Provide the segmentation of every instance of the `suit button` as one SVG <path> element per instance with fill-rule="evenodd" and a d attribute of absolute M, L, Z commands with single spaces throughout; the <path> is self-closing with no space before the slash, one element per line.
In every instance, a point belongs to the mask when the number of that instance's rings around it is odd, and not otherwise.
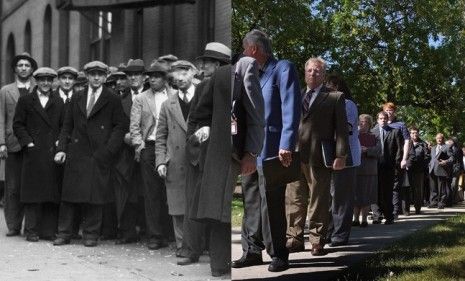
<path fill-rule="evenodd" d="M 75 139 L 74 142 L 77 143 L 78 141 L 78 139 Z"/>
<path fill-rule="evenodd" d="M 101 127 L 102 131 L 104 129 L 104 125 L 102 125 Z"/>

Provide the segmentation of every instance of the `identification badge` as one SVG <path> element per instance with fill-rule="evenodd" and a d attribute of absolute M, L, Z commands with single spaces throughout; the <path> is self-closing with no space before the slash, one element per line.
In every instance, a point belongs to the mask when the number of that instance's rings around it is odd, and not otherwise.
<path fill-rule="evenodd" d="M 237 133 L 237 121 L 235 119 L 231 118 L 231 135 L 236 135 Z"/>

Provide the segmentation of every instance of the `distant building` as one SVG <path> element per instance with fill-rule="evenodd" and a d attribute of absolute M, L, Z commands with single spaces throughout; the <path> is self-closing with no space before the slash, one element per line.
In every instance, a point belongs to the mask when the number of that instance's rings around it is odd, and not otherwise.
<path fill-rule="evenodd" d="M 231 46 L 231 0 L 64 0 L 2 0 L 0 9 L 1 19 L 0 41 L 1 47 L 1 67 L 0 71 L 1 85 L 13 81 L 13 75 L 10 67 L 10 63 L 15 54 L 27 51 L 37 60 L 39 66 L 49 66 L 56 68 L 65 65 L 70 65 L 80 69 L 86 62 L 98 59 L 115 66 L 132 58 L 142 58 L 148 65 L 154 58 L 171 53 L 182 59 L 191 60 L 201 54 L 206 42 L 217 41 Z"/>

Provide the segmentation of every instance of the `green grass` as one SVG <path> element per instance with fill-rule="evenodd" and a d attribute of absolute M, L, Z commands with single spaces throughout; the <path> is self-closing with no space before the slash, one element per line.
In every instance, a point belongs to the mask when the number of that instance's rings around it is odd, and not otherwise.
<path fill-rule="evenodd" d="M 231 212 L 232 218 L 232 226 L 235 227 L 240 227 L 242 222 L 243 212 L 243 202 L 241 198 L 238 198 L 234 197 L 232 203 L 232 214 Z"/>
<path fill-rule="evenodd" d="M 435 225 L 419 231 L 399 241 L 364 261 L 349 268 L 338 280 L 390 280 L 406 281 L 417 280 L 421 281 L 454 280 L 465 280 L 465 215 L 459 215 Z"/>

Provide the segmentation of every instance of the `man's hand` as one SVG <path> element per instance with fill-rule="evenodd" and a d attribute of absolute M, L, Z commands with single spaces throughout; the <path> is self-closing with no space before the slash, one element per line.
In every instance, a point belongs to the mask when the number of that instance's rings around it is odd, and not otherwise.
<path fill-rule="evenodd" d="M 129 144 L 127 145 L 131 145 L 131 140 L 130 133 L 126 133 L 124 137 L 124 143 Z"/>
<path fill-rule="evenodd" d="M 167 169 L 166 165 L 162 164 L 158 166 L 157 171 L 160 177 L 164 179 L 166 178 L 167 173 Z"/>
<path fill-rule="evenodd" d="M 279 152 L 279 159 L 284 167 L 289 167 L 292 161 L 292 152 L 288 150 L 280 149 Z"/>
<path fill-rule="evenodd" d="M 8 156 L 7 148 L 6 145 L 1 145 L 0 148 L 0 159 L 6 159 Z"/>
<path fill-rule="evenodd" d="M 54 161 L 58 164 L 63 164 L 65 162 L 66 158 L 66 153 L 64 152 L 60 152 L 56 153 L 56 154 L 54 158 Z"/>
<path fill-rule="evenodd" d="M 401 169 L 406 169 L 407 165 L 407 160 L 402 160 L 400 165 Z"/>
<path fill-rule="evenodd" d="M 345 158 L 343 157 L 337 157 L 339 158 L 335 158 L 333 164 L 333 170 L 341 170 L 345 168 Z"/>
<path fill-rule="evenodd" d="M 35 146 L 34 143 L 32 143 L 32 142 L 28 144 L 27 147 L 30 148 Z"/>
<path fill-rule="evenodd" d="M 134 158 L 136 162 L 140 162 L 141 151 L 145 148 L 145 144 L 143 143 L 142 143 L 137 147 L 135 149 L 135 154 Z"/>
<path fill-rule="evenodd" d="M 440 166 L 443 166 L 447 164 L 448 163 L 444 160 L 439 160 L 438 163 Z"/>
<path fill-rule="evenodd" d="M 197 138 L 200 144 L 201 143 L 202 143 L 208 139 L 210 134 L 210 127 L 206 126 L 204 126 L 197 130 L 194 134 Z"/>
<path fill-rule="evenodd" d="M 255 172 L 256 170 L 256 157 L 253 156 L 249 153 L 245 153 L 243 157 L 240 162 L 241 174 L 244 176 L 249 175 Z"/>
<path fill-rule="evenodd" d="M 361 150 L 363 154 L 364 153 L 367 152 L 368 148 L 364 146 L 361 146 Z"/>

